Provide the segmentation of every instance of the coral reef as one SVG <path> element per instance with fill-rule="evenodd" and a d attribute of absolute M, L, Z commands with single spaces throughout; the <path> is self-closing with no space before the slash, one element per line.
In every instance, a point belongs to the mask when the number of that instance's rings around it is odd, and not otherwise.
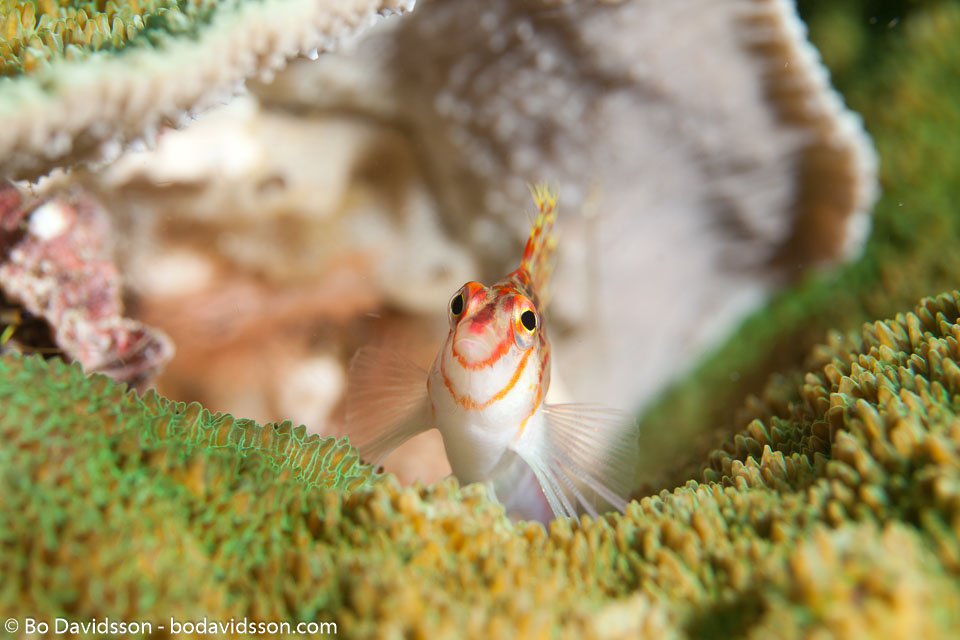
<path fill-rule="evenodd" d="M 4 440 L 0 535 L 5 549 L 0 560 L 5 581 L 0 607 L 4 612 L 95 616 L 108 609 L 114 617 L 142 613 L 228 617 L 240 608 L 233 600 L 241 592 L 252 615 L 287 619 L 282 589 L 256 594 L 257 575 L 275 575 L 279 568 L 290 581 L 283 590 L 319 588 L 310 598 L 297 594 L 300 611 L 326 605 L 322 582 L 333 579 L 321 557 L 296 559 L 288 552 L 332 523 L 317 517 L 342 499 L 322 491 L 326 486 L 346 491 L 378 482 L 346 443 L 305 435 L 304 429 L 288 423 L 263 427 L 164 399 L 151 392 L 141 397 L 101 375 L 85 379 L 78 366 L 7 355 L 0 362 L 0 436 Z M 102 534 L 114 541 L 108 544 L 89 544 Z M 30 566 L 47 565 L 38 572 Z"/>
<path fill-rule="evenodd" d="M 128 154 L 84 180 L 124 220 L 130 245 L 123 271 L 151 314 L 202 331 L 208 326 L 206 308 L 241 279 L 257 309 L 273 302 L 259 290 L 302 292 L 307 283 L 350 279 L 363 301 L 347 329 L 312 305 L 308 294 L 288 297 L 303 302 L 301 319 L 325 339 L 286 346 L 295 360 L 345 361 L 355 346 L 388 333 L 398 311 L 418 317 L 421 341 L 434 350 L 440 335 L 431 330 L 453 291 L 469 279 L 493 280 L 512 267 L 528 225 L 526 183 L 549 179 L 561 189 L 559 264 L 551 319 L 557 351 L 554 392 L 567 401 L 600 402 L 634 411 L 717 340 L 748 310 L 808 265 L 839 262 L 856 254 L 869 223 L 869 206 L 875 189 L 874 154 L 858 120 L 839 102 L 790 2 L 776 0 L 686 1 L 666 9 L 653 3 L 557 2 L 534 1 L 471 3 L 429 1 L 316 61 L 300 60 L 270 83 L 252 82 L 253 93 L 181 131 L 164 133 L 155 152 Z M 239 367 L 250 373 L 260 366 L 196 369 L 188 381 L 177 376 L 197 364 L 256 359 L 256 349 L 288 330 L 265 313 L 257 337 L 224 345 L 215 357 L 179 349 L 189 366 L 175 361 L 164 392 L 266 420 L 298 414 L 321 433 L 338 428 L 337 406 L 286 408 L 273 371 L 255 381 L 221 374 Z M 178 297 L 174 282 L 191 290 Z M 194 266 L 198 278 L 180 277 Z"/>
<path fill-rule="evenodd" d="M 165 334 L 138 321 L 124 317 L 120 276 L 110 254 L 110 224 L 106 211 L 88 195 L 78 190 L 47 199 L 23 198 L 15 185 L 0 185 L 0 299 L 7 303 L 16 303 L 31 319 L 42 319 L 47 325 L 49 338 L 68 359 L 76 360 L 88 371 L 100 371 L 116 379 L 136 385 L 146 385 L 173 356 L 173 345 Z M 0 350 L 29 350 L 39 345 L 23 340 L 19 329 L 20 317 L 4 323 L 4 337 Z"/>
<path fill-rule="evenodd" d="M 237 619 L 335 621 L 347 637 L 726 637 L 952 638 L 960 620 L 960 291 L 924 300 L 910 312 L 851 331 L 866 317 L 889 317 L 925 292 L 954 288 L 960 275 L 954 177 L 958 172 L 960 93 L 955 81 L 960 11 L 953 3 L 904 3 L 869 35 L 845 36 L 874 7 L 855 3 L 823 3 L 838 21 L 812 22 L 814 39 L 824 33 L 824 53 L 877 137 L 886 191 L 864 258 L 834 277 L 816 274 L 778 299 L 683 389 L 665 398 L 659 414 L 646 422 L 644 451 L 654 458 L 688 463 L 661 482 L 664 492 L 638 491 L 626 514 L 581 521 L 514 525 L 474 487 L 460 488 L 450 481 L 409 489 L 359 463 L 348 443 L 309 435 L 289 423 L 265 426 L 131 391 L 100 375 L 84 377 L 79 366 L 10 354 L 0 356 L 0 612 L 5 618 L 136 619 Z M 722 439 L 723 447 L 709 455 L 692 440 L 700 432 Z M 8 226 L 0 214 L 0 241 L 22 237 L 21 219 Z M 278 307 L 262 282 L 256 314 Z M 778 371 L 763 393 L 742 403 L 743 392 L 759 389 L 770 371 Z M 570 5 L 550 2 L 537 19 L 561 15 Z M 362 313 L 374 296 L 364 292 L 346 306 Z M 796 366 L 829 326 L 839 330 Z M 0 193 L 0 211 L 14 211 L 8 191 Z M 25 21 L 0 23 L 11 39 Z M 511 32 L 521 53 L 527 28 Z M 203 328 L 216 335 L 224 315 Z M 230 372 L 243 377 L 251 367 L 233 366 Z M 800 240 L 780 247 L 817 247 Z M 660 304 L 649 315 L 669 315 Z M 343 197 L 355 206 L 358 190 Z"/>
<path fill-rule="evenodd" d="M 333 621 L 349 637 L 535 637 L 818 637 L 950 637 L 960 620 L 960 406 L 960 291 L 922 300 L 911 312 L 863 326 L 861 337 L 834 336 L 812 354 L 816 366 L 798 380 L 776 382 L 746 408 L 753 417 L 724 449 L 712 455 L 702 481 L 630 503 L 625 514 L 552 523 L 547 532 L 539 524 L 513 524 L 473 486 L 460 489 L 450 480 L 425 488 L 400 488 L 391 477 L 372 474 L 346 443 L 310 436 L 288 424 L 262 426 L 162 399 L 151 392 L 140 397 L 102 376 L 83 377 L 78 367 L 9 355 L 0 359 L 0 453 L 6 489 L 0 496 L 1 521 L 0 568 L 6 576 L 0 606 L 10 616 L 135 619 L 229 619 Z"/>
<path fill-rule="evenodd" d="M 412 14 L 387 22 L 316 61 L 300 60 L 270 82 L 251 81 L 254 95 L 240 97 L 183 130 L 164 132 L 153 151 L 127 153 L 106 168 L 75 179 L 96 192 L 121 222 L 120 262 L 142 320 L 163 327 L 176 341 L 179 353 L 158 383 L 164 394 L 264 421 L 295 417 L 322 434 L 341 429 L 344 368 L 355 348 L 371 342 L 400 345 L 411 358 L 429 365 L 445 327 L 442 311 L 452 292 L 466 280 L 498 277 L 512 266 L 527 228 L 527 181 L 550 179 L 562 190 L 556 305 L 551 310 L 552 338 L 565 354 L 553 367 L 555 401 L 603 402 L 632 411 L 686 367 L 770 291 L 809 265 L 841 261 L 855 254 L 868 224 L 875 156 L 856 118 L 838 101 L 790 3 L 773 0 L 738 0 L 728 3 L 683 2 L 668 10 L 652 3 L 534 2 L 422 2 Z M 405 480 L 434 478 L 449 471 L 439 445 L 409 461 L 401 451 L 385 463 Z M 323 393 L 288 393 L 313 386 Z"/>
<path fill-rule="evenodd" d="M 953 81 L 960 52 L 960 7 L 951 2 L 927 3 L 897 2 L 880 6 L 870 2 L 833 3 L 816 1 L 799 3 L 810 23 L 811 38 L 822 52 L 848 102 L 863 116 L 882 158 L 879 169 L 884 192 L 875 209 L 873 228 L 861 259 L 830 274 L 814 273 L 774 298 L 771 304 L 749 319 L 691 375 L 659 400 L 643 418 L 641 428 L 650 435 L 648 466 L 660 476 L 649 480 L 651 488 L 669 488 L 688 477 L 711 448 L 731 435 L 725 428 L 734 422 L 745 395 L 756 391 L 771 374 L 784 375 L 802 366 L 807 352 L 830 330 L 853 331 L 868 319 L 892 315 L 930 292 L 955 288 L 960 280 L 960 217 L 956 212 L 956 178 L 960 170 L 960 87 Z"/>
<path fill-rule="evenodd" d="M 369 23 L 373 16 L 406 10 L 406 0 L 336 0 L 268 0 L 261 2 L 194 0 L 152 0 L 125 2 L 67 2 L 63 0 L 10 0 L 0 4 L 0 171 L 0 176 L 15 179 L 37 179 L 56 167 L 115 155 L 121 144 L 144 137 L 150 142 L 159 126 L 182 123 L 188 114 L 216 103 L 238 90 L 238 85 L 255 73 L 271 74 L 293 56 L 304 52 L 312 57 Z"/>

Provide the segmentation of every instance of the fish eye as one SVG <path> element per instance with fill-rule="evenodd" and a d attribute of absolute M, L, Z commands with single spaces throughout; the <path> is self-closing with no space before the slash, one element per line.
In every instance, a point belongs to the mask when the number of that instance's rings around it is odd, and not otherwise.
<path fill-rule="evenodd" d="M 525 330 L 532 333 L 537 328 L 537 317 L 534 311 L 530 309 L 527 309 L 520 314 L 520 321 Z"/>
<path fill-rule="evenodd" d="M 463 313 L 464 307 L 464 296 L 462 292 L 458 292 L 452 299 L 450 303 L 450 310 L 453 316 L 458 316 Z"/>
<path fill-rule="evenodd" d="M 515 314 L 513 318 L 513 329 L 514 341 L 517 346 L 522 349 L 528 349 L 532 347 L 536 340 L 536 334 L 539 328 L 540 319 L 535 309 L 529 301 L 524 301 L 517 305 Z"/>

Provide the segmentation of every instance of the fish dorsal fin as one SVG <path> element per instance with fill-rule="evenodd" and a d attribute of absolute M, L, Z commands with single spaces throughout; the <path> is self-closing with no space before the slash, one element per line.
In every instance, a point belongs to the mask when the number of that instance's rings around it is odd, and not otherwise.
<path fill-rule="evenodd" d="M 597 405 L 581 404 L 545 405 L 541 408 L 544 415 L 544 428 L 538 437 L 519 442 L 517 452 L 532 468 L 556 517 L 575 517 L 581 510 L 594 517 L 611 507 L 623 512 L 631 491 L 634 487 L 639 445 L 637 424 L 634 417 L 626 413 Z"/>
<path fill-rule="evenodd" d="M 346 429 L 349 440 L 358 449 L 361 459 L 376 466 L 394 449 L 410 438 L 435 426 L 430 423 L 426 382 L 428 373 L 392 349 L 367 346 L 357 351 L 350 363 L 346 407 Z"/>
<path fill-rule="evenodd" d="M 543 182 L 531 188 L 538 212 L 524 249 L 521 265 L 530 277 L 533 288 L 544 302 L 544 307 L 548 296 L 547 287 L 552 272 L 557 239 L 554 228 L 557 212 L 557 194 Z"/>

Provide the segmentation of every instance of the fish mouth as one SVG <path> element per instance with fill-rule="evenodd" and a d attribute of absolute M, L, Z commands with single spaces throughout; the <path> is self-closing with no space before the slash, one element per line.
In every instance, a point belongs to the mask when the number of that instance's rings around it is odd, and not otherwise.
<path fill-rule="evenodd" d="M 480 334 L 456 335 L 453 341 L 452 350 L 455 357 L 463 364 L 470 367 L 492 364 L 501 354 L 503 350 L 503 342 L 493 331 L 485 331 Z"/>

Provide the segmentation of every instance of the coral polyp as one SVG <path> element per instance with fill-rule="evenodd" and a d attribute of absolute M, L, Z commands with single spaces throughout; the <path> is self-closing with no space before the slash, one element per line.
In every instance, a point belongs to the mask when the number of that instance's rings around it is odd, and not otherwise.
<path fill-rule="evenodd" d="M 334 620 L 350 637 L 373 637 L 386 631 L 425 637 L 558 634 L 580 637 L 727 637 L 735 635 L 802 637 L 824 633 L 839 637 L 948 637 L 959 622 L 960 514 L 960 291 L 923 300 L 912 312 L 865 326 L 860 337 L 835 338 L 818 349 L 812 369 L 797 383 L 779 382 L 750 404 L 752 419 L 709 462 L 704 480 L 629 503 L 625 514 L 553 522 L 546 531 L 536 523 L 512 524 L 478 486 L 460 488 L 452 481 L 405 489 L 361 462 L 348 442 L 309 436 L 288 423 L 261 425 L 148 394 L 138 395 L 102 376 L 84 377 L 78 367 L 13 356 L 0 357 L 0 449 L 8 488 L 0 494 L 1 523 L 0 567 L 6 579 L 0 602 L 6 609 L 80 618 L 122 616 L 160 620 L 163 616 L 295 620 Z"/>
<path fill-rule="evenodd" d="M 60 58 L 79 60 L 93 52 L 101 50 L 119 50 L 141 39 L 149 44 L 151 33 L 156 34 L 160 28 L 173 34 L 188 29 L 195 20 L 208 16 L 215 3 L 210 0 L 192 0 L 184 3 L 173 0 L 150 0 L 127 2 L 73 2 L 69 0 L 22 0 L 4 3 L 5 15 L 0 12 L 0 75 L 14 75 L 35 72 L 48 66 L 50 61 Z"/>
<path fill-rule="evenodd" d="M 112 159 L 128 141 L 143 139 L 151 143 L 160 127 L 183 124 L 190 116 L 233 95 L 250 75 L 273 73 L 291 57 L 332 47 L 339 39 L 369 24 L 374 16 L 405 11 L 411 3 L 401 0 L 341 0 L 270 0 L 247 2 L 240 0 L 139 0 L 98 2 L 57 0 L 7 1 L 0 3 L 0 156 L 0 177 L 34 180 L 54 169 L 85 161 Z"/>

